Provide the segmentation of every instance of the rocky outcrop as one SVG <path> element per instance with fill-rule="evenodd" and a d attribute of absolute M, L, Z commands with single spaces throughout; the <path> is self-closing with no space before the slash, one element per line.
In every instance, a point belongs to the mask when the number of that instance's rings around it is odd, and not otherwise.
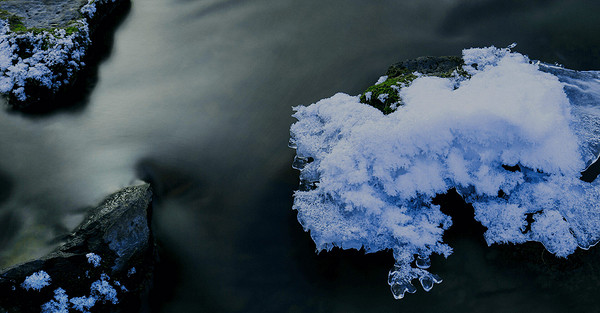
<path fill-rule="evenodd" d="M 47 256 L 3 270 L 0 274 L 0 312 L 67 312 L 71 311 L 114 312 L 136 312 L 144 302 L 143 298 L 147 296 L 152 280 L 153 267 L 156 259 L 153 238 L 149 224 L 150 220 L 152 193 L 148 183 L 123 189 L 110 196 L 97 207 L 92 210 L 90 214 L 65 243 Z"/>
<path fill-rule="evenodd" d="M 129 0 L 2 0 L 0 6 L 0 93 L 6 95 L 10 106 L 20 109 L 30 109 L 48 104 L 59 94 L 66 91 L 75 82 L 77 75 L 85 66 L 85 58 L 91 44 L 91 37 L 101 21 L 117 7 Z"/>

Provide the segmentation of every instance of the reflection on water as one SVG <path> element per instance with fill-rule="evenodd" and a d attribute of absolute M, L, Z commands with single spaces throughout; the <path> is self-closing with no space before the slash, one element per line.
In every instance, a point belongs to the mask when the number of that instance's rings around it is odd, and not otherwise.
<path fill-rule="evenodd" d="M 291 210 L 292 194 L 298 183 L 298 173 L 291 168 L 294 152 L 287 147 L 293 105 L 309 104 L 340 91 L 356 94 L 375 81 L 395 61 L 423 55 L 457 55 L 464 47 L 519 43 L 516 50 L 550 63 L 558 62 L 572 68 L 600 69 L 599 25 L 594 17 L 600 5 L 589 1 L 556 2 L 484 1 L 370 1 L 348 0 L 319 1 L 213 0 L 134 0 L 130 12 L 115 31 L 111 53 L 98 69 L 98 81 L 80 110 L 33 118 L 28 115 L 0 113 L 0 261 L 5 265 L 43 254 L 82 219 L 85 208 L 139 177 L 152 181 L 158 189 L 154 226 L 164 255 L 153 298 L 161 312 L 297 312 L 482 311 L 506 312 L 516 308 L 533 312 L 560 311 L 572 305 L 597 305 L 548 275 L 503 260 L 500 250 L 487 248 L 479 234 L 460 233 L 451 243 L 456 252 L 446 261 L 432 259 L 432 267 L 445 281 L 428 293 L 421 292 L 394 302 L 385 281 L 394 259 L 385 253 L 365 256 L 360 253 L 336 251 L 316 256 L 310 236 L 302 231 Z M 587 277 L 598 277 L 597 271 L 589 270 Z M 590 268 L 596 269 L 600 264 L 591 262 Z"/>

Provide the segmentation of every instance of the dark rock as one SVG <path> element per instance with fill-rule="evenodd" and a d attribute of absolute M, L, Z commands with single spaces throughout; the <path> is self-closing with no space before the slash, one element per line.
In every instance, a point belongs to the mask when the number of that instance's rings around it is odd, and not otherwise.
<path fill-rule="evenodd" d="M 396 63 L 389 67 L 386 74 L 390 77 L 395 77 L 406 74 L 416 72 L 431 76 L 443 76 L 447 73 L 463 66 L 464 64 L 462 58 L 458 56 L 443 56 L 439 57 L 431 56 L 425 56 Z"/>
<path fill-rule="evenodd" d="M 123 189 L 110 196 L 91 212 L 84 222 L 79 226 L 65 243 L 47 256 L 3 270 L 0 274 L 0 313 L 3 309 L 9 312 L 40 312 L 42 306 L 53 299 L 55 290 L 62 288 L 70 298 L 95 295 L 90 286 L 103 278 L 115 292 L 119 303 L 115 304 L 99 295 L 92 312 L 137 312 L 145 301 L 143 298 L 147 296 L 152 280 L 152 275 L 156 258 L 153 239 L 149 225 L 150 221 L 152 193 L 148 183 Z M 51 278 L 50 285 L 38 290 L 27 290 L 21 286 L 27 277 L 44 270 Z M 89 252 L 101 257 L 100 265 L 95 266 L 88 259 Z"/>

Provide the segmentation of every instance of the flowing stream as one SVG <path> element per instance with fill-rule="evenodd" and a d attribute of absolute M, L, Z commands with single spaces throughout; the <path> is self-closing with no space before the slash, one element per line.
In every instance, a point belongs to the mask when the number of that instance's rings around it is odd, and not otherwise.
<path fill-rule="evenodd" d="M 432 270 L 445 279 L 429 293 L 421 291 L 400 301 L 394 300 L 387 284 L 387 272 L 394 262 L 391 254 L 362 255 L 358 252 L 315 253 L 315 245 L 297 222 L 292 208 L 292 194 L 298 185 L 298 172 L 290 168 L 295 152 L 287 147 L 293 106 L 309 104 L 339 92 L 357 94 L 376 81 L 393 62 L 425 55 L 460 55 L 462 48 L 495 45 L 503 48 L 517 41 L 515 50 L 536 59 L 578 70 L 600 69 L 600 25 L 597 21 L 600 3 L 589 1 L 562 1 L 435 0 L 413 1 L 307 0 L 131 0 L 133 4 L 111 38 L 88 95 L 75 107 L 37 116 L 0 111 L 0 266 L 8 266 L 48 253 L 82 220 L 87 207 L 93 206 L 109 194 L 141 178 L 151 181 L 157 190 L 153 224 L 162 258 L 150 304 L 156 312 L 481 312 L 555 312 L 596 310 L 600 302 L 594 291 L 600 281 L 600 261 L 591 261 L 594 248 L 577 259 L 587 263 L 575 276 L 558 276 L 517 261 L 530 258 L 552 258 L 538 249 L 515 252 L 506 248 L 487 248 L 476 225 L 467 216 L 449 236 L 455 251 L 446 261 L 433 259 Z"/>

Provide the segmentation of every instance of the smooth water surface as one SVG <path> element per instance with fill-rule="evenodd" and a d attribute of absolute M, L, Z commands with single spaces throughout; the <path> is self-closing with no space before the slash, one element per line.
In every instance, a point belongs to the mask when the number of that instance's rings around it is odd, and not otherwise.
<path fill-rule="evenodd" d="M 6 112 L 0 114 L 0 261 L 4 267 L 47 253 L 82 219 L 86 209 L 108 194 L 140 178 L 151 181 L 158 191 L 153 225 L 160 245 L 162 262 L 151 303 L 158 312 L 401 312 L 463 311 L 514 312 L 563 312 L 570 308 L 596 308 L 600 302 L 590 296 L 600 280 L 600 262 L 593 262 L 582 272 L 583 281 L 543 274 L 514 262 L 504 262 L 497 249 L 487 249 L 479 232 L 459 231 L 448 242 L 456 251 L 448 260 L 434 260 L 431 270 L 445 279 L 428 294 L 421 290 L 399 302 L 392 299 L 386 280 L 394 258 L 386 253 L 365 256 L 352 252 L 315 253 L 315 247 L 291 211 L 293 190 L 298 186 L 298 173 L 291 168 L 294 151 L 287 147 L 293 105 L 307 105 L 338 92 L 357 94 L 376 81 L 393 62 L 424 55 L 459 55 L 463 48 L 493 45 L 503 47 L 517 41 L 517 51 L 549 63 L 559 63 L 574 69 L 600 69 L 600 24 L 596 23 L 600 5 L 593 1 L 375 1 L 341 0 L 326 1 L 198 0 L 134 0 L 130 11 L 116 31 L 110 52 L 98 68 L 98 80 L 85 102 L 76 108 L 38 117 Z"/>

